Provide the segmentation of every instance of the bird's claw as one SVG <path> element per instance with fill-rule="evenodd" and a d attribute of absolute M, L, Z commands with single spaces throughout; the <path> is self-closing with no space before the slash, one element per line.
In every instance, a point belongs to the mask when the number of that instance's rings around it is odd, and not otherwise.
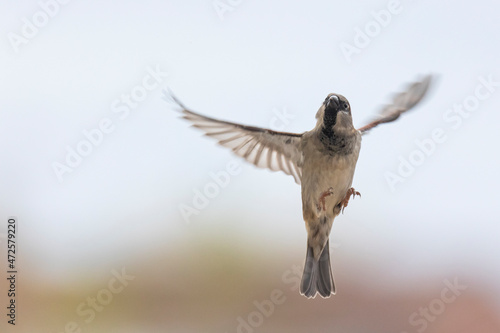
<path fill-rule="evenodd" d="M 342 213 L 344 213 L 345 206 L 347 208 L 351 195 L 353 198 L 354 199 L 356 195 L 360 196 L 361 198 L 361 194 L 353 188 L 349 188 L 344 198 L 341 202 L 340 205 L 341 205 Z"/>
<path fill-rule="evenodd" d="M 328 190 L 322 193 L 319 199 L 319 202 L 317 206 L 318 211 L 322 211 L 320 210 L 326 211 L 326 201 L 325 203 L 326 198 L 334 193 L 332 188 L 331 186 Z"/>

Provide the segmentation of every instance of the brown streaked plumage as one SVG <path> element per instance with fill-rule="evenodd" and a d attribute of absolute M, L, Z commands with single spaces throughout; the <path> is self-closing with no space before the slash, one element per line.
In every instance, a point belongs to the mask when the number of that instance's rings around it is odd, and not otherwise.
<path fill-rule="evenodd" d="M 164 91 L 167 99 L 173 100 L 181 110 L 183 117 L 207 135 L 216 139 L 220 145 L 229 148 L 237 155 L 260 168 L 267 168 L 274 171 L 280 171 L 293 176 L 296 182 L 301 185 L 303 215 L 308 235 L 305 266 L 300 288 L 300 293 L 309 298 L 319 293 L 322 297 L 328 297 L 336 292 L 331 269 L 328 240 L 334 219 L 348 203 L 351 195 L 360 194 L 351 187 L 361 145 L 361 136 L 380 124 L 394 121 L 402 114 L 417 105 L 425 95 L 431 82 L 431 76 L 426 76 L 421 80 L 410 85 L 406 91 L 396 95 L 391 105 L 386 106 L 372 122 L 358 129 L 353 126 L 350 104 L 344 96 L 337 94 L 329 94 L 316 114 L 317 124 L 311 131 L 300 134 L 281 132 L 219 120 L 204 116 L 188 109 L 169 91 Z"/>

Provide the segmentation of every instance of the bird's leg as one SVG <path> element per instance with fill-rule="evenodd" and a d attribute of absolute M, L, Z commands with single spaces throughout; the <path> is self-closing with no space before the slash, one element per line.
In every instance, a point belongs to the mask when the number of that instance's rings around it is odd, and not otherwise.
<path fill-rule="evenodd" d="M 361 195 L 359 192 L 355 191 L 355 189 L 351 187 L 347 192 L 344 198 L 340 203 L 342 211 L 343 214 L 345 207 L 347 207 L 351 196 L 351 194 L 354 199 L 356 195 L 357 195 L 361 197 Z"/>
<path fill-rule="evenodd" d="M 326 198 L 334 193 L 332 188 L 331 186 L 328 190 L 322 193 L 319 199 L 319 202 L 317 206 L 318 211 L 322 211 L 320 210 L 326 211 L 326 205 L 325 200 Z"/>

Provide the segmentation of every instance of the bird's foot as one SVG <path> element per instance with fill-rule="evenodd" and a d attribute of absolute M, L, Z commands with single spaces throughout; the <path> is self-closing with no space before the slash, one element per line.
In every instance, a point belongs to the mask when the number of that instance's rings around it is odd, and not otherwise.
<path fill-rule="evenodd" d="M 331 186 L 328 190 L 322 193 L 319 199 L 319 204 L 318 202 L 317 207 L 318 211 L 326 211 L 326 205 L 325 200 L 326 198 L 334 193 L 332 188 Z"/>
<path fill-rule="evenodd" d="M 353 188 L 349 188 L 344 198 L 340 203 L 342 211 L 343 214 L 345 208 L 346 206 L 347 208 L 351 195 L 354 199 L 356 195 L 360 196 L 362 195 Z"/>

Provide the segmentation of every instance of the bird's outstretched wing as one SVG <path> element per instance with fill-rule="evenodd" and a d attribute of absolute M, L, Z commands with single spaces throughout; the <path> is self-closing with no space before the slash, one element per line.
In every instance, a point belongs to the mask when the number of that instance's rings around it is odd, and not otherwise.
<path fill-rule="evenodd" d="M 427 75 L 420 81 L 415 82 L 409 85 L 405 92 L 397 93 L 393 99 L 393 103 L 384 107 L 373 121 L 358 129 L 363 134 L 380 124 L 391 122 L 400 117 L 400 115 L 409 110 L 419 103 L 428 91 L 432 79 L 432 75 Z"/>
<path fill-rule="evenodd" d="M 282 171 L 286 174 L 293 176 L 297 184 L 300 184 L 302 172 L 302 154 L 300 148 L 301 134 L 281 132 L 219 120 L 204 116 L 190 110 L 186 107 L 174 96 L 172 92 L 164 90 L 164 99 L 168 101 L 173 101 L 180 107 L 183 118 L 191 122 L 193 127 L 200 129 L 208 136 L 216 139 L 220 145 L 231 149 L 234 153 L 261 168 L 267 168 L 273 171 Z"/>

